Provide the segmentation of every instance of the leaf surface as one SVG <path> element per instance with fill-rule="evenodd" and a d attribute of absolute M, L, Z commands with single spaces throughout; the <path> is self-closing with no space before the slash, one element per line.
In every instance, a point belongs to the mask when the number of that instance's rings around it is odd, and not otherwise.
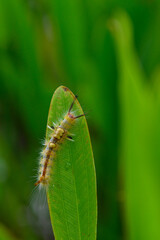
<path fill-rule="evenodd" d="M 50 213 L 51 220 L 56 240 L 64 239 L 63 240 L 74 239 L 72 240 L 89 239 L 91 240 L 96 239 L 97 211 L 96 188 L 96 180 L 92 149 L 87 125 L 85 117 L 78 118 L 75 123 L 70 129 L 70 133 L 74 134 L 73 137 L 74 142 L 65 139 L 57 151 L 53 166 L 53 170 L 50 183 L 48 187 L 47 194 Z M 48 121 L 48 125 L 52 126 L 53 122 L 59 124 L 63 120 L 65 115 L 68 111 L 71 104 L 73 102 L 74 96 L 72 92 L 68 88 L 61 86 L 55 92 L 52 99 L 49 112 Z M 83 113 L 82 109 L 77 99 L 73 107 L 73 111 L 76 116 Z M 46 139 L 49 139 L 50 130 L 48 128 L 46 134 Z"/>

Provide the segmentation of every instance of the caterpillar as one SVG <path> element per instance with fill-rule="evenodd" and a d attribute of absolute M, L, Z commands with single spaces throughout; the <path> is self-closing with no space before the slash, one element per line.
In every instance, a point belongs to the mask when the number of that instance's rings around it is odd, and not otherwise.
<path fill-rule="evenodd" d="M 42 186 L 46 187 L 49 183 L 50 175 L 54 160 L 56 156 L 56 153 L 59 148 L 59 145 L 66 139 L 71 140 L 72 142 L 72 138 L 69 134 L 69 131 L 70 129 L 77 119 L 85 115 L 86 114 L 77 115 L 79 116 L 74 116 L 74 115 L 71 111 L 73 107 L 74 103 L 77 98 L 77 96 L 75 96 L 74 100 L 73 100 L 67 113 L 64 117 L 64 118 L 57 127 L 54 123 L 54 126 L 48 126 L 48 127 L 51 131 L 51 133 L 48 141 L 45 142 L 45 147 L 41 154 L 41 158 L 39 168 L 38 179 L 34 186 L 37 186 L 39 185 Z"/>

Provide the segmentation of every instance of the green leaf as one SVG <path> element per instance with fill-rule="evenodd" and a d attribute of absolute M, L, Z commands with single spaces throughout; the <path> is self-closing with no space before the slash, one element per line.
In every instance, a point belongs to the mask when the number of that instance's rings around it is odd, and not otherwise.
<path fill-rule="evenodd" d="M 15 238 L 12 234 L 9 229 L 7 229 L 4 225 L 0 224 L 0 239 L 3 240 L 15 240 L 18 238 Z"/>
<path fill-rule="evenodd" d="M 119 70 L 119 97 L 121 113 L 121 168 L 124 173 L 124 186 L 125 190 L 124 195 L 126 206 L 127 229 L 128 235 L 127 239 L 143 239 L 147 240 L 156 239 L 160 239 L 160 230 L 159 226 L 160 218 L 159 211 L 160 213 L 160 200 L 159 183 L 160 179 L 159 175 L 160 163 L 159 165 L 160 153 L 159 149 L 160 135 L 160 129 L 159 98 L 156 94 L 159 96 L 159 84 L 156 84 L 156 92 L 148 83 L 141 67 L 140 62 L 136 53 L 133 42 L 133 38 L 132 25 L 129 18 L 125 12 L 118 12 L 114 17 L 110 23 L 110 25 L 115 41 L 115 45 L 117 49 L 117 59 Z M 157 77 L 159 81 L 159 73 Z"/>
<path fill-rule="evenodd" d="M 96 188 L 96 180 L 92 149 L 87 125 L 85 117 L 78 118 L 75 123 L 71 128 L 70 132 L 74 134 L 73 138 L 74 142 L 65 139 L 56 154 L 53 167 L 53 171 L 47 192 L 48 201 L 52 225 L 56 240 L 64 239 L 62 240 L 72 239 L 76 240 L 85 239 L 89 239 L 91 240 L 96 239 L 97 211 Z M 53 125 L 52 121 L 59 124 L 60 122 L 68 111 L 71 104 L 73 102 L 74 96 L 72 92 L 68 88 L 61 86 L 55 92 L 51 102 L 47 125 Z M 73 109 L 75 115 L 83 114 L 82 108 L 76 99 Z M 46 139 L 49 139 L 49 130 L 46 131 Z"/>

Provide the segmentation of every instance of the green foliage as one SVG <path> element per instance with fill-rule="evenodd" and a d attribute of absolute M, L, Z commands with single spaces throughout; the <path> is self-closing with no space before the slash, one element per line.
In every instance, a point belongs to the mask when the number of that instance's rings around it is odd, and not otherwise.
<path fill-rule="evenodd" d="M 27 207 L 35 181 L 30 180 L 35 173 L 33 169 L 37 168 L 38 157 L 41 147 L 41 139 L 44 139 L 46 122 L 51 95 L 56 87 L 62 85 L 68 86 L 74 93 L 78 94 L 83 108 L 88 114 L 88 122 L 93 146 L 97 176 L 98 192 L 98 223 L 97 236 L 98 240 L 110 239 L 114 240 L 121 239 L 159 239 L 159 207 L 160 157 L 159 138 L 160 134 L 159 123 L 159 113 L 160 89 L 159 85 L 160 73 L 160 33 L 159 29 L 160 15 L 160 1 L 147 1 L 93 0 L 82 1 L 68 0 L 64 1 L 54 0 L 24 0 L 8 1 L 0 0 L 0 220 L 6 231 L 10 232 L 19 239 L 27 240 L 50 239 L 51 226 L 42 213 L 34 203 Z M 122 10 L 117 12 L 117 8 Z"/>
<path fill-rule="evenodd" d="M 152 85 L 147 83 L 141 68 L 138 63 L 138 59 L 134 49 L 132 39 L 133 39 L 131 23 L 126 13 L 122 12 L 118 12 L 110 23 L 111 28 L 114 35 L 117 49 L 117 60 L 119 63 L 119 89 L 121 116 L 121 156 L 120 167 L 124 175 L 125 187 L 126 215 L 129 228 L 128 233 L 129 235 L 129 239 L 160 239 L 160 230 L 159 226 L 160 218 L 160 204 L 159 206 L 160 199 L 159 184 L 156 183 L 159 178 L 159 174 L 157 170 L 160 166 L 159 161 L 160 153 L 158 149 L 158 144 L 160 141 L 160 128 L 159 124 L 160 120 L 160 86 L 158 82 L 154 82 Z M 158 79 L 160 75 L 158 74 Z"/>
<path fill-rule="evenodd" d="M 17 239 L 13 236 L 12 235 L 9 231 L 10 230 L 6 229 L 3 225 L 0 225 L 0 239 L 3 240 L 15 240 Z"/>
<path fill-rule="evenodd" d="M 65 239 L 63 240 L 76 239 L 78 240 L 83 239 L 89 239 L 93 240 L 96 239 L 97 216 L 96 195 L 96 185 L 95 172 L 92 149 L 87 124 L 84 116 L 81 118 L 76 120 L 76 122 L 70 131 L 73 135 L 74 142 L 72 142 L 65 140 L 56 154 L 56 159 L 54 160 L 53 173 L 51 177 L 51 181 L 49 185 L 47 194 L 50 213 L 53 228 L 56 240 Z M 74 96 L 70 90 L 64 87 L 59 87 L 55 92 L 52 99 L 48 119 L 48 125 L 52 126 L 53 122 L 59 123 L 57 122 L 61 120 L 67 112 L 74 98 Z M 84 113 L 83 112 L 77 100 L 74 105 L 73 110 L 77 116 Z M 46 139 L 49 139 L 50 130 L 47 129 Z"/>

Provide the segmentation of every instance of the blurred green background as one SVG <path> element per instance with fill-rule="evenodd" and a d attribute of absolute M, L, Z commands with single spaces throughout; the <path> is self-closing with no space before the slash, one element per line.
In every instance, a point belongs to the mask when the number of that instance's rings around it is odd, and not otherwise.
<path fill-rule="evenodd" d="M 0 240 L 21 239 L 53 239 L 51 227 L 46 212 L 39 211 L 30 200 L 34 186 L 34 170 L 38 164 L 38 159 L 41 143 L 44 138 L 50 101 L 53 93 L 58 86 L 64 85 L 71 89 L 74 94 L 78 94 L 80 103 L 87 114 L 87 118 L 92 141 L 97 175 L 98 197 L 98 240 L 127 240 L 160 240 L 160 98 L 160 2 L 155 0 L 138 1 L 102 0 L 14 0 L 0 0 Z"/>

